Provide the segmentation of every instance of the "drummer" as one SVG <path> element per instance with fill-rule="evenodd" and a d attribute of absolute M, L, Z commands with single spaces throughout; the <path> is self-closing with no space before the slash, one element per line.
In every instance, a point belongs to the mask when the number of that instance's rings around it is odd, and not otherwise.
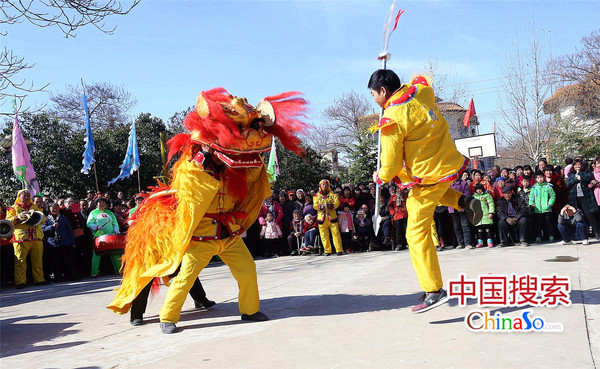
<path fill-rule="evenodd" d="M 108 205 L 107 199 L 100 197 L 96 199 L 96 208 L 89 215 L 86 225 L 92 232 L 95 239 L 101 236 L 116 234 L 120 234 L 119 227 L 116 217 L 111 211 L 107 209 Z M 91 272 L 91 277 L 94 278 L 98 276 L 98 274 L 101 257 L 93 249 Z M 118 274 L 121 266 L 121 254 L 111 254 L 110 257 L 115 273 Z"/>

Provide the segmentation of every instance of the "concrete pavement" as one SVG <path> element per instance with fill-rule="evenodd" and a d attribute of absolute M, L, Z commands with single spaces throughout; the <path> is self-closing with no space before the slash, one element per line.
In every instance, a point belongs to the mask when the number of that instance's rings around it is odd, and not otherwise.
<path fill-rule="evenodd" d="M 465 316 L 472 310 L 483 309 L 515 316 L 526 309 L 521 307 L 479 308 L 472 299 L 467 307 L 458 307 L 457 300 L 422 314 L 413 314 L 410 310 L 421 293 L 407 252 L 374 252 L 325 257 L 321 256 L 289 257 L 256 260 L 262 309 L 272 320 L 259 323 L 241 322 L 237 306 L 237 285 L 226 266 L 219 264 L 210 265 L 199 275 L 210 299 L 218 302 L 210 311 L 194 311 L 192 299 L 187 299 L 177 333 L 170 335 L 161 334 L 157 316 L 166 292 L 166 287 L 149 303 L 144 326 L 132 327 L 127 316 L 119 316 L 105 308 L 112 298 L 119 281 L 116 276 L 38 287 L 29 286 L 22 290 L 3 290 L 1 296 L 1 368 L 345 368 L 595 368 L 600 362 L 600 243 L 592 242 L 589 246 L 548 244 L 525 247 L 442 251 L 439 255 L 445 281 L 457 278 L 462 271 L 470 278 L 491 273 L 504 275 L 529 273 L 546 277 L 554 273 L 571 278 L 571 307 L 531 307 L 533 316 L 542 316 L 547 322 L 562 323 L 563 332 L 470 332 L 465 325 Z"/>

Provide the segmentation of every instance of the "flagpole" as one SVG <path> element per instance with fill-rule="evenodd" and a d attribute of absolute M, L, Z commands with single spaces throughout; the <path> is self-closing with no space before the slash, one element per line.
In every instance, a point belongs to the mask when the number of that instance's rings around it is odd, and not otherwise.
<path fill-rule="evenodd" d="M 93 166 L 95 179 L 96 189 L 96 193 L 100 192 L 99 189 L 98 179 L 97 175 L 95 162 L 94 161 Z"/>
<path fill-rule="evenodd" d="M 376 237 L 379 229 L 380 217 L 380 201 L 381 191 L 380 187 L 376 183 L 375 206 L 375 211 L 372 219 L 375 235 Z M 377 158 L 377 170 L 379 170 L 381 165 L 381 130 L 378 130 L 378 135 Z M 387 66 L 387 61 L 392 55 L 388 53 L 383 56 L 378 57 L 382 59 L 382 69 L 385 70 Z M 380 120 L 384 113 L 384 108 L 382 107 L 380 111 Z"/>
<path fill-rule="evenodd" d="M 140 176 L 139 169 L 137 170 L 138 186 L 138 193 L 142 192 L 141 191 L 141 187 Z"/>
<path fill-rule="evenodd" d="M 15 115 L 15 119 L 17 119 L 18 111 L 17 113 L 16 100 L 16 95 L 13 95 L 13 111 Z M 21 176 L 20 180 L 22 187 L 22 189 L 26 189 L 25 181 Z M 12 142 L 14 142 L 14 139 L 11 133 L 11 151 L 12 149 Z"/>

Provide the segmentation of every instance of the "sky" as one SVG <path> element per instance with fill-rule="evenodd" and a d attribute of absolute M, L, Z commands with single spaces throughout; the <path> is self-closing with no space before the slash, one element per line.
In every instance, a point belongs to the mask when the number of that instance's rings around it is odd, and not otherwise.
<path fill-rule="evenodd" d="M 78 29 L 76 38 L 65 38 L 57 28 L 40 28 L 28 23 L 3 25 L 0 43 L 36 66 L 17 75 L 39 85 L 49 83 L 48 92 L 28 96 L 24 105 L 39 106 L 49 101 L 49 93 L 65 91 L 67 86 L 81 83 L 107 82 L 124 87 L 138 102 L 132 114 L 148 113 L 166 120 L 175 113 L 192 106 L 201 91 L 223 86 L 234 95 L 247 97 L 250 103 L 256 104 L 261 98 L 287 91 L 301 91 L 311 103 L 310 124 L 323 124 L 321 112 L 351 89 L 372 100 L 366 87 L 370 74 L 382 65 L 377 56 L 383 48 L 383 23 L 392 0 L 370 1 L 333 0 L 329 1 L 213 1 L 143 0 L 128 15 L 110 17 L 105 20 L 107 28 L 117 27 L 111 36 L 90 27 Z M 387 65 L 404 80 L 422 72 L 429 59 L 437 62 L 439 75 L 446 75 L 446 85 L 464 84 L 467 88 L 466 100 L 455 102 L 466 108 L 472 95 L 479 118 L 481 134 L 491 132 L 495 120 L 499 121 L 499 94 L 509 93 L 502 90 L 503 68 L 516 44 L 523 46 L 528 44 L 534 22 L 546 55 L 558 56 L 573 53 L 579 47 L 581 38 L 600 28 L 600 1 L 404 1 L 398 0 L 396 8 L 405 10 L 389 43 L 390 60 Z M 1 106 L 0 111 L 8 111 L 8 106 Z M 373 112 L 379 110 L 373 102 Z"/>

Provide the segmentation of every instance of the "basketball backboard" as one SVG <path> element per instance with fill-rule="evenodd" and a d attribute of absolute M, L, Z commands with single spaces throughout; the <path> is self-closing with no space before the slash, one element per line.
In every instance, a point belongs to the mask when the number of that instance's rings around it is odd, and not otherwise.
<path fill-rule="evenodd" d="M 479 158 L 492 157 L 496 157 L 497 155 L 495 137 L 494 133 L 462 138 L 454 140 L 456 146 L 459 152 L 465 156 L 471 158 L 475 157 Z"/>

